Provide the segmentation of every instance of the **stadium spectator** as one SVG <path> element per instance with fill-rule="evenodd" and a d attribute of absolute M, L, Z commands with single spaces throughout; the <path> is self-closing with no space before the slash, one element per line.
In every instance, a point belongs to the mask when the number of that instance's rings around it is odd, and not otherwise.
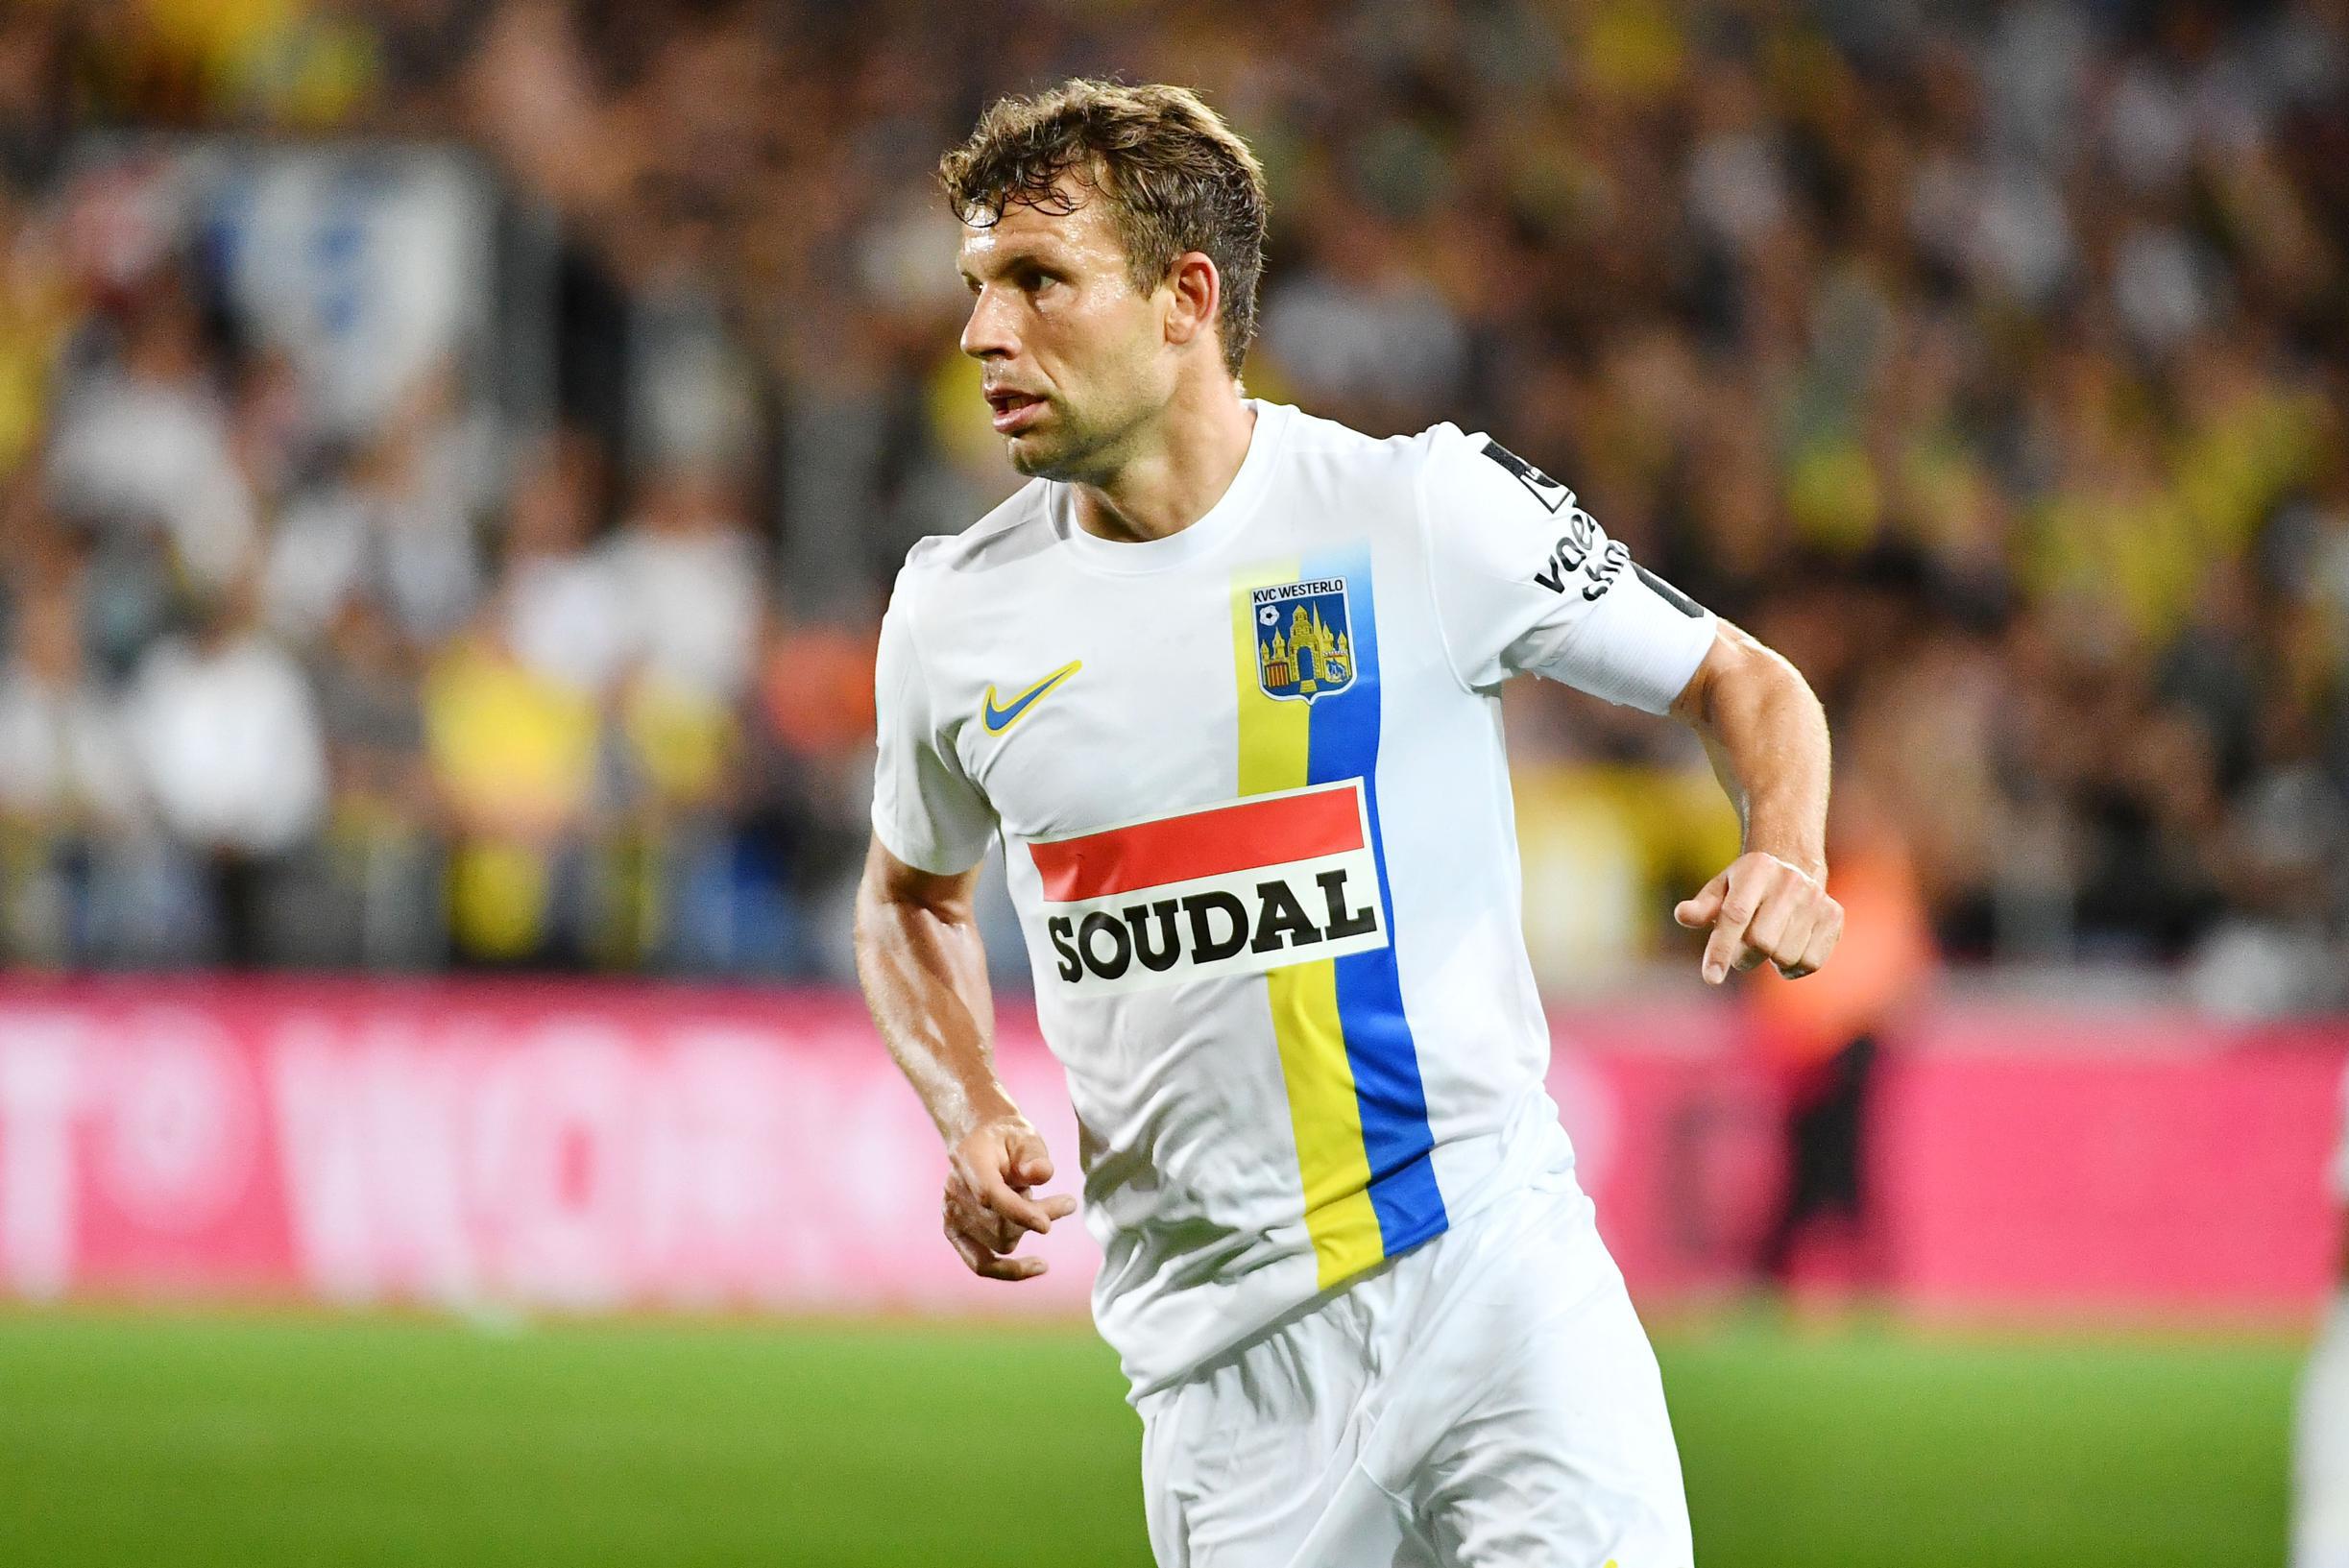
<path fill-rule="evenodd" d="M 541 446 L 524 459 L 515 487 L 504 540 L 508 638 L 521 662 L 539 675 L 593 695 L 609 690 L 628 651 L 629 608 L 626 585 L 610 558 L 590 549 L 598 464 L 591 442 L 577 434 Z"/>
<path fill-rule="evenodd" d="M 50 484 L 61 507 L 102 532 L 155 527 L 169 541 L 178 568 L 207 590 L 223 590 L 245 570 L 259 537 L 251 488 L 231 449 L 228 418 L 214 388 L 195 304 L 178 279 L 166 277 L 131 309 L 118 360 L 84 379 L 59 409 L 50 452 Z"/>
<path fill-rule="evenodd" d="M 495 967 L 535 962 L 576 966 L 586 961 L 592 864 L 587 838 L 597 805 L 605 738 L 595 697 L 544 677 L 521 663 L 504 634 L 500 605 L 491 604 L 469 632 L 436 653 L 423 684 L 423 708 L 430 769 L 452 836 L 448 898 L 452 946 L 459 959 Z"/>
<path fill-rule="evenodd" d="M 476 593 L 476 566 L 470 520 L 458 498 L 430 484 L 415 436 L 400 431 L 372 441 L 335 482 L 291 501 L 278 521 L 266 574 L 272 625 L 299 644 L 314 642 L 350 598 L 362 596 L 386 608 L 403 635 L 423 644 L 444 638 L 464 622 Z"/>
<path fill-rule="evenodd" d="M 0 883 L 6 951 L 13 961 L 55 965 L 84 962 L 102 950 L 123 844 L 135 841 L 144 828 L 145 801 L 135 770 L 122 706 L 92 675 L 85 660 L 70 583 L 29 597 L 19 612 L 10 657 L 0 672 Z"/>
<path fill-rule="evenodd" d="M 1844 974 L 1840 964 L 1819 971 L 1820 985 L 1793 984 L 1773 974 L 1759 978 L 1745 991 L 1749 1027 L 1764 1054 L 1778 1069 L 1785 1103 L 1783 1133 L 1786 1183 L 1756 1257 L 1758 1275 L 1781 1288 L 1797 1281 L 1798 1248 L 1829 1224 L 1841 1228 L 1847 1280 L 1863 1288 L 1886 1283 L 1885 1260 L 1875 1250 L 1869 1164 L 1882 1058 L 1931 978 L 1936 959 L 1921 889 L 1908 851 L 1879 807 L 1847 778 L 1830 820 L 1829 859 L 1850 933 L 1840 957 L 1860 959 Z"/>
<path fill-rule="evenodd" d="M 301 954 L 311 961 L 385 968 L 423 967 L 445 961 L 447 925 L 441 820 L 425 752 L 420 660 L 381 608 L 362 594 L 345 600 L 315 657 L 320 721 L 328 760 L 333 805 L 327 832 L 326 862 L 308 891 L 312 902 Z"/>
<path fill-rule="evenodd" d="M 720 704 L 737 700 L 746 688 L 755 653 L 764 572 L 731 489 L 708 470 L 666 468 L 646 482 L 635 514 L 604 549 L 606 568 L 624 589 L 629 659 L 646 678 L 691 697 Z"/>
<path fill-rule="evenodd" d="M 196 602 L 190 633 L 164 638 L 147 650 L 127 698 L 129 738 L 141 784 L 171 835 L 191 854 L 217 925 L 212 951 L 228 965 L 248 968 L 273 955 L 274 898 L 290 856 L 319 830 L 327 806 L 327 775 L 315 704 L 302 666 L 261 630 L 250 583 Z"/>

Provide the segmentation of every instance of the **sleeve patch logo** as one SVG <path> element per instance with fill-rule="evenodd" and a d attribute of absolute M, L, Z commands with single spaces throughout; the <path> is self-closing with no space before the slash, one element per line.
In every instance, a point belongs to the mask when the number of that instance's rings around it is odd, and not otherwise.
<path fill-rule="evenodd" d="M 1580 589 L 1583 599 L 1593 602 L 1605 594 L 1631 560 L 1627 545 L 1608 540 L 1587 512 L 1575 503 L 1574 493 L 1496 442 L 1488 440 L 1482 453 L 1512 474 L 1553 516 L 1565 512 L 1564 526 L 1543 567 L 1533 575 L 1534 583 L 1562 596 L 1578 574 L 1588 579 Z"/>
<path fill-rule="evenodd" d="M 1575 499 L 1569 489 L 1497 443 L 1489 440 L 1483 448 L 1483 454 L 1513 474 L 1524 488 L 1553 516 Z"/>

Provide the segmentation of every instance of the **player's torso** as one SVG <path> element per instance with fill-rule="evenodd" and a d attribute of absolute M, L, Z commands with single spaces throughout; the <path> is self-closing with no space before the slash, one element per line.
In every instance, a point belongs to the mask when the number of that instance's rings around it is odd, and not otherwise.
<path fill-rule="evenodd" d="M 1206 519 L 1169 550 L 1074 540 L 1053 491 L 1014 527 L 966 547 L 924 591 L 919 635 L 931 698 L 960 766 L 995 812 L 1034 975 L 1039 1023 L 1065 1066 L 1083 1138 L 1087 1222 L 1106 1245 L 1096 1303 L 1120 1347 L 1206 1345 L 1240 1316 L 1307 1295 L 1440 1232 L 1494 1189 L 1509 1123 L 1556 1123 L 1538 1086 L 1547 1048 L 1517 929 L 1515 845 L 1494 705 L 1456 679 L 1435 617 L 1410 443 L 1371 443 L 1301 419 L 1245 513 Z M 1246 1282 L 1250 1304 L 1185 1288 L 1207 1279 Z M 1514 1143 L 1546 1159 L 1538 1137 Z"/>
<path fill-rule="evenodd" d="M 1368 462 L 1292 462 L 1220 546 L 1159 570 L 1105 572 L 1064 544 L 1031 550 L 926 610 L 925 645 L 936 702 L 955 716 L 957 760 L 990 804 L 1003 830 L 1012 891 L 1027 918 L 1046 1008 L 1246 975 L 1389 943 L 1389 888 L 1381 888 L 1379 782 L 1404 757 L 1449 742 L 1460 772 L 1482 760 L 1458 750 L 1464 735 L 1490 743 L 1485 704 L 1452 680 L 1431 614 L 1406 466 L 1374 443 Z"/>
<path fill-rule="evenodd" d="M 1425 1241 L 1569 1154 L 1542 1086 L 1548 1044 L 1519 930 L 1516 841 L 1496 702 L 1459 678 L 1441 626 L 1420 490 L 1430 439 L 1379 443 L 1283 410 L 1266 409 L 1233 491 L 1191 529 L 1146 544 L 1111 544 L 1077 528 L 1063 489 L 1037 485 L 977 530 L 926 550 L 911 621 L 931 732 L 999 825 L 1046 1038 L 1064 1065 L 1080 1129 L 1087 1223 L 1105 1247 L 1096 1313 L 1138 1381 L 1181 1367 L 1289 1306 Z"/>
<path fill-rule="evenodd" d="M 1425 1140 L 1429 1115 L 1414 1023 L 1469 1028 L 1494 1008 L 1494 980 L 1462 959 L 1461 944 L 1496 957 L 1506 1025 L 1517 1025 L 1514 851 L 1491 703 L 1461 688 L 1446 661 L 1428 587 L 1410 444 L 1367 442 L 1301 450 L 1293 431 L 1289 452 L 1221 541 L 1161 568 L 1118 572 L 1069 543 L 1067 517 L 1033 516 L 983 572 L 965 573 L 924 600 L 924 660 L 962 766 L 996 811 L 1035 976 L 1039 1012 L 1095 1137 L 1106 1146 L 1167 1150 L 1168 1118 L 1204 1111 L 1227 1120 L 1226 1131 L 1286 1150 L 1269 1188 L 1296 1204 L 1298 1161 L 1311 1168 L 1317 1098 L 1331 1102 L 1376 1166 L 1386 1121 L 1409 1122 L 1397 1144 Z M 1351 1103 L 1355 1076 L 1395 1089 L 1390 1103 Z M 1486 992 L 1474 1010 L 1437 1004 L 1461 989 Z M 1352 1057 L 1318 1078 L 1303 1054 Z"/>
<path fill-rule="evenodd" d="M 1380 656 L 1377 551 L 1360 536 L 1320 548 L 1247 551 L 1161 583 L 1094 582 L 1067 600 L 1050 672 L 1068 672 L 1025 713 L 981 692 L 981 723 L 965 736 L 972 773 L 1000 813 L 1015 896 L 1040 928 L 1038 984 L 1051 1002 L 1078 1002 L 1213 979 L 1260 975 L 1295 962 L 1387 945 L 1387 913 L 1376 856 L 1375 777 L 1384 715 L 1425 667 Z"/>
<path fill-rule="evenodd" d="M 1372 779 L 1384 683 L 1413 678 L 1375 642 L 1383 578 L 1406 576 L 1408 534 L 1289 496 L 1279 485 L 1223 546 L 1164 570 L 1121 574 L 1093 570 L 1056 547 L 989 576 L 990 613 L 956 621 L 950 656 L 931 655 L 932 687 L 945 710 L 968 714 L 955 738 L 962 766 L 986 796 L 1002 826 L 1008 883 L 1029 951 L 1041 1025 L 1064 1063 L 1085 1135 L 1089 1217 L 1113 1232 L 1175 1227 L 1243 1238 L 1297 1219 L 1310 1173 L 1318 1109 L 1269 998 L 1312 977 L 1327 995 L 1340 954 L 1392 959 L 1392 920 L 1373 847 Z M 1324 1072 L 1321 1099 L 1339 1099 L 1336 1076 Z"/>

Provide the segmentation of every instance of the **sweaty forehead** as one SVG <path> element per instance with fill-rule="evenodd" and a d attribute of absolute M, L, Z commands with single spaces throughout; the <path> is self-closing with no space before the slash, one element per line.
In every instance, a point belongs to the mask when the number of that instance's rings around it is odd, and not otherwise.
<path fill-rule="evenodd" d="M 1078 197 L 1077 205 L 1065 211 L 1056 204 L 1043 208 L 1027 202 L 1008 203 L 995 222 L 964 223 L 960 247 L 962 270 L 973 273 L 1005 264 L 1011 257 L 1024 255 L 1085 259 L 1097 253 L 1114 259 L 1122 255 L 1122 248 L 1102 201 Z"/>

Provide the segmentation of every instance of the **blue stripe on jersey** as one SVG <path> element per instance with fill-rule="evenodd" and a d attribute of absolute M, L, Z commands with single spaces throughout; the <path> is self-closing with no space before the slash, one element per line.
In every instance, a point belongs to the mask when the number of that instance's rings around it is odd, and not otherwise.
<path fill-rule="evenodd" d="M 1384 851 L 1376 782 L 1382 700 L 1371 569 L 1368 547 L 1358 546 L 1304 561 L 1302 576 L 1344 578 L 1355 671 L 1349 688 L 1311 703 L 1308 772 L 1310 784 L 1362 780 L 1389 945 L 1334 959 L 1338 1008 L 1358 1102 L 1370 1180 L 1369 1192 L 1387 1256 L 1393 1256 L 1443 1231 L 1449 1221 L 1429 1156 L 1434 1144 L 1414 1041 L 1402 1001 L 1396 959 L 1395 916 Z"/>

